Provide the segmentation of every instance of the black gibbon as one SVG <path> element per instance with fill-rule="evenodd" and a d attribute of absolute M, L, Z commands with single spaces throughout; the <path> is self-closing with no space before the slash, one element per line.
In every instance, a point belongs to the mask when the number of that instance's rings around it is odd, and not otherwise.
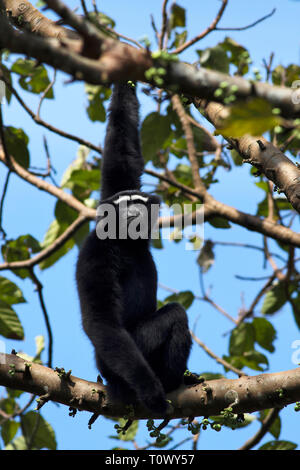
<path fill-rule="evenodd" d="M 157 310 L 157 272 L 149 247 L 150 227 L 147 232 L 147 237 L 134 238 L 126 237 L 99 237 L 96 229 L 89 234 L 80 251 L 77 264 L 76 277 L 82 315 L 82 322 L 84 330 L 94 346 L 97 366 L 107 383 L 108 396 L 126 404 L 132 404 L 140 402 L 153 412 L 161 414 L 165 413 L 168 405 L 164 394 L 177 388 L 182 384 L 191 345 L 191 339 L 186 312 L 179 303 L 170 303 Z M 101 210 L 110 204 L 116 211 L 118 223 L 117 230 L 123 224 L 126 228 L 144 213 L 149 220 L 152 207 L 159 204 L 159 198 L 140 191 L 144 164 L 140 146 L 138 104 L 135 87 L 124 83 L 115 85 L 112 96 L 102 162 L 102 174 L 101 197 L 96 228 L 105 220 Z M 151 219 L 149 226 L 154 225 Z"/>

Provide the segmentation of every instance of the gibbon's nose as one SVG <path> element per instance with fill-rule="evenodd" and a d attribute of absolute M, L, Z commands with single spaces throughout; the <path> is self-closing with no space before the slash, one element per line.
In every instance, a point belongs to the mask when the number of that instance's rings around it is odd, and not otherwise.
<path fill-rule="evenodd" d="M 128 211 L 127 212 L 128 218 L 134 218 L 139 216 L 140 215 L 140 211 L 139 208 L 133 205 L 128 207 Z"/>

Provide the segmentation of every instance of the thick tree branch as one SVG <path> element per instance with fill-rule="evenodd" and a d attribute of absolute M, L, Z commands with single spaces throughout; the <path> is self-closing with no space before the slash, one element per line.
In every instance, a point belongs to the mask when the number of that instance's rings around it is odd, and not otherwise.
<path fill-rule="evenodd" d="M 280 192 L 284 192 L 287 198 L 295 210 L 300 214 L 300 169 L 274 145 L 261 136 L 254 137 L 250 135 L 246 135 L 238 139 L 225 138 L 230 142 L 231 146 L 237 150 L 244 162 L 249 163 L 255 167 L 277 186 Z M 228 115 L 228 109 L 219 103 L 209 102 L 199 99 L 195 99 L 194 104 L 200 108 L 205 117 L 216 127 L 220 127 L 222 122 Z"/>
<path fill-rule="evenodd" d="M 168 412 L 167 418 L 172 419 L 193 416 L 207 416 L 219 414 L 225 407 L 232 406 L 234 413 L 252 412 L 265 409 L 282 407 L 300 400 L 300 368 L 292 370 L 249 377 L 244 376 L 237 379 L 220 379 L 182 388 L 166 395 L 171 402 Z M 6 355 L 2 353 L 0 357 L 0 384 L 13 389 L 23 390 L 41 397 L 47 393 L 47 399 L 56 402 L 72 407 L 91 412 L 113 417 L 122 417 L 128 412 L 123 404 L 109 401 L 106 393 L 106 389 L 102 384 L 91 382 L 33 363 L 28 363 L 16 355 Z M 166 418 L 165 416 L 153 415 L 147 410 L 140 406 L 135 406 L 133 419 Z"/>
<path fill-rule="evenodd" d="M 46 37 L 38 37 L 26 32 L 20 34 L 9 25 L 3 14 L 0 18 L 1 33 L 0 38 L 0 48 L 7 48 L 13 52 L 24 54 L 30 56 L 55 68 L 69 74 L 76 80 L 83 80 L 89 83 L 98 84 L 109 84 L 115 81 L 126 80 L 139 80 L 152 83 L 150 79 L 145 78 L 145 73 L 149 68 L 160 64 L 159 60 L 152 60 L 150 53 L 146 50 L 136 48 L 103 35 L 99 32 L 101 43 L 99 50 L 93 52 L 93 59 L 87 57 L 84 45 L 84 39 L 78 35 L 78 39 L 62 39 L 60 34 L 46 33 L 47 27 L 43 33 Z M 229 87 L 234 85 L 236 89 L 235 96 L 237 100 L 252 97 L 258 97 L 266 99 L 275 107 L 281 109 L 282 115 L 287 117 L 300 115 L 300 104 L 294 104 L 292 99 L 294 90 L 286 87 L 273 86 L 266 83 L 254 83 L 237 76 L 233 77 L 219 72 L 202 68 L 198 70 L 191 66 L 178 62 L 173 62 L 168 65 L 163 88 L 175 87 L 177 91 L 210 100 L 222 101 L 222 97 L 217 98 L 213 95 L 221 83 L 226 81 Z M 39 24 L 46 18 L 39 15 Z"/>

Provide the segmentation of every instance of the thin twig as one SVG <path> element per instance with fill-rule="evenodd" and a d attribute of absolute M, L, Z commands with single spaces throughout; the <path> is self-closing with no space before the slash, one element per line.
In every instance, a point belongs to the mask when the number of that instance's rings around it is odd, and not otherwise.
<path fill-rule="evenodd" d="M 159 49 L 161 49 L 163 48 L 164 40 L 167 30 L 168 19 L 167 14 L 167 10 L 166 12 L 168 0 L 164 0 L 162 8 L 162 25 L 161 32 L 159 38 Z"/>
<path fill-rule="evenodd" d="M 54 242 L 35 256 L 29 259 L 22 261 L 6 262 L 0 265 L 0 271 L 2 270 L 11 269 L 9 270 L 22 269 L 27 268 L 28 269 L 32 268 L 41 262 L 46 259 L 60 248 L 67 241 L 71 238 L 82 225 L 89 220 L 84 216 L 79 216 Z"/>
<path fill-rule="evenodd" d="M 2 233 L 3 238 L 6 238 L 6 233 L 3 227 L 2 223 L 4 204 L 5 197 L 7 193 L 8 186 L 10 177 L 12 171 L 11 166 L 11 161 L 9 153 L 7 148 L 6 141 L 4 133 L 4 124 L 3 122 L 2 107 L 0 103 L 0 137 L 4 153 L 5 159 L 5 161 L 8 167 L 8 171 L 6 177 L 2 194 L 0 204 L 0 233 Z"/>
<path fill-rule="evenodd" d="M 222 5 L 217 15 L 211 24 L 211 25 L 206 28 L 203 32 L 192 39 L 186 42 L 180 46 L 176 49 L 172 51 L 172 53 L 177 54 L 181 53 L 189 47 L 205 37 L 211 32 L 217 29 L 216 28 L 216 27 L 220 20 L 228 3 L 228 0 L 222 0 Z"/>
<path fill-rule="evenodd" d="M 270 13 L 252 23 L 246 26 L 240 27 L 216 27 L 215 30 L 220 31 L 241 31 L 246 30 L 255 26 L 260 23 L 266 19 L 270 17 L 275 13 L 276 9 L 275 7 Z"/>
<path fill-rule="evenodd" d="M 36 118 L 35 119 L 39 120 L 40 116 L 40 112 L 41 106 L 47 94 L 51 89 L 54 85 L 56 80 L 56 70 L 54 70 L 54 73 L 52 81 L 50 82 L 42 94 L 40 99 L 36 114 Z"/>
<path fill-rule="evenodd" d="M 206 189 L 203 183 L 199 173 L 199 165 L 197 160 L 193 134 L 191 126 L 189 120 L 187 119 L 185 111 L 183 106 L 178 95 L 173 95 L 171 99 L 173 107 L 179 118 L 186 138 L 187 147 L 188 155 L 191 165 L 194 186 L 197 191 L 201 191 L 203 195 L 206 193 Z"/>
<path fill-rule="evenodd" d="M 87 19 L 89 16 L 89 15 L 85 2 L 85 0 L 80 0 L 81 5 L 85 16 Z"/>
<path fill-rule="evenodd" d="M 51 369 L 52 365 L 53 344 L 53 340 L 52 329 L 50 323 L 49 316 L 47 311 L 45 302 L 42 290 L 43 289 L 43 285 L 42 284 L 39 280 L 34 272 L 34 268 L 30 268 L 30 276 L 36 287 L 40 304 L 43 314 L 45 322 L 48 335 L 48 360 L 47 364 Z"/>
<path fill-rule="evenodd" d="M 236 368 L 226 361 L 218 356 L 201 341 L 191 330 L 190 332 L 192 337 L 197 344 L 211 357 L 217 362 L 233 372 L 239 376 L 247 376 L 247 374 L 242 371 L 241 370 Z"/>
<path fill-rule="evenodd" d="M 0 74 L 0 78 L 4 81 L 7 87 L 15 97 L 19 103 L 27 113 L 37 124 L 42 126 L 46 128 L 50 131 L 63 137 L 76 142 L 89 148 L 101 154 L 103 149 L 99 146 L 97 146 L 86 140 L 79 137 L 66 132 L 58 128 L 53 126 L 47 122 L 42 119 L 29 108 L 17 92 L 4 77 L 3 74 Z"/>
<path fill-rule="evenodd" d="M 281 410 L 281 408 L 273 408 L 275 409 L 271 409 L 266 417 L 262 422 L 262 425 L 258 432 L 251 438 L 244 443 L 239 449 L 240 450 L 248 450 L 252 449 L 255 445 L 257 445 L 269 430 L 271 426 L 274 422 L 275 420 L 278 416 Z"/>

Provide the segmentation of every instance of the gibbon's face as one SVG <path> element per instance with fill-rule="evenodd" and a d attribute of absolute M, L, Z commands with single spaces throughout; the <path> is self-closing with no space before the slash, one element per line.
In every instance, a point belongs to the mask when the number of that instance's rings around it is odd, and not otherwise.
<path fill-rule="evenodd" d="M 97 233 L 106 228 L 107 238 L 118 239 L 129 239 L 133 240 L 140 239 L 149 239 L 156 224 L 158 219 L 160 204 L 160 199 L 156 196 L 151 195 L 137 191 L 123 191 L 115 195 L 111 198 L 101 202 L 97 212 L 99 217 L 96 231 L 98 236 L 100 235 Z M 105 210 L 106 214 L 103 213 Z"/>

